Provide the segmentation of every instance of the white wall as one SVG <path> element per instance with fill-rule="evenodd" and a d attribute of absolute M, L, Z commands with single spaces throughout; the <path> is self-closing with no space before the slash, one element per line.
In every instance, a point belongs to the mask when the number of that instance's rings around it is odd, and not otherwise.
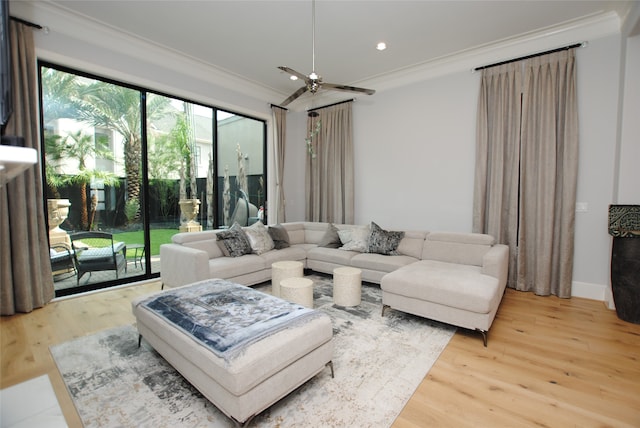
<path fill-rule="evenodd" d="M 373 220 L 384 228 L 403 228 L 432 230 L 471 231 L 475 145 L 475 119 L 479 86 L 479 74 L 466 71 L 376 94 L 374 98 L 360 99 L 354 105 L 356 223 L 367 223 Z"/>
<path fill-rule="evenodd" d="M 576 213 L 576 229 L 574 263 L 574 294 L 603 300 L 610 275 L 609 267 L 611 238 L 608 234 L 608 207 L 612 202 L 612 193 L 617 169 L 615 153 L 618 135 L 620 57 L 620 35 L 605 38 L 589 41 L 588 47 L 578 51 L 578 91 L 580 142 L 577 202 L 587 203 L 588 211 Z"/>
<path fill-rule="evenodd" d="M 296 112 L 290 111 L 287 116 L 287 130 L 284 178 L 284 182 L 286 221 L 301 221 L 305 219 L 305 191 L 306 151 L 306 146 L 304 141 L 306 137 L 306 121 L 307 115 L 303 112 Z"/>
<path fill-rule="evenodd" d="M 640 34 L 627 39 L 626 54 L 626 69 L 625 73 L 622 129 L 620 159 L 619 187 L 614 202 L 620 204 L 640 204 L 640 169 L 638 165 L 640 158 L 640 59 Z"/>

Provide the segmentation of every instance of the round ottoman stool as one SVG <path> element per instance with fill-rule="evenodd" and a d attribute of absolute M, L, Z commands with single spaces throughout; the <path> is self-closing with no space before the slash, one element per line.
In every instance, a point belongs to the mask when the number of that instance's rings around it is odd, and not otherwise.
<path fill-rule="evenodd" d="M 357 268 L 347 267 L 334 268 L 333 275 L 333 298 L 334 304 L 341 306 L 358 306 L 361 302 L 361 270 Z"/>
<path fill-rule="evenodd" d="M 272 295 L 280 298 L 280 282 L 284 279 L 295 277 L 303 277 L 303 263 L 296 261 L 280 261 L 272 263 Z"/>
<path fill-rule="evenodd" d="M 300 278 L 294 277 L 285 279 L 280 282 L 280 297 L 285 300 L 302 305 L 309 308 L 313 308 L 313 280 L 306 278 Z"/>

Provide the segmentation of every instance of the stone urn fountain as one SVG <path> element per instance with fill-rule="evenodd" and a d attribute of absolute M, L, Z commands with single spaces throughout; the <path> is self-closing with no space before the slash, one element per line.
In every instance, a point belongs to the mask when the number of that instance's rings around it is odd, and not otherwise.
<path fill-rule="evenodd" d="M 182 199 L 178 202 L 183 216 L 185 220 L 179 228 L 180 232 L 184 232 L 201 231 L 202 227 L 196 219 L 199 212 L 200 200 L 196 198 L 192 198 L 188 199 Z"/>
<path fill-rule="evenodd" d="M 63 243 L 71 247 L 71 243 L 70 238 L 67 232 L 59 227 L 66 219 L 69 213 L 70 201 L 67 199 L 47 199 L 49 235 L 50 245 Z"/>

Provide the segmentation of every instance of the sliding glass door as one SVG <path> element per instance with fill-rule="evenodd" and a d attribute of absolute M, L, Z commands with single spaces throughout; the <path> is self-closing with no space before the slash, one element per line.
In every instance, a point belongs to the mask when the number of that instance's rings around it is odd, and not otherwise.
<path fill-rule="evenodd" d="M 219 155 L 217 164 L 218 172 L 218 188 L 224 189 L 219 194 L 218 205 L 222 207 L 218 215 L 218 224 L 229 227 L 236 222 L 241 226 L 248 226 L 259 220 L 266 222 L 266 214 L 264 210 L 266 203 L 266 187 L 264 137 L 264 122 L 254 119 L 217 110 L 217 128 Z"/>
<path fill-rule="evenodd" d="M 42 62 L 40 70 L 43 151 L 51 251 L 64 251 L 65 247 L 78 257 L 93 252 L 86 252 L 87 245 L 72 245 L 73 233 L 81 231 L 107 232 L 126 253 L 126 270 L 99 270 L 79 279 L 72 269 L 54 272 L 56 295 L 65 295 L 160 276 L 160 245 L 170 242 L 173 234 L 230 226 L 234 220 L 246 226 L 264 215 L 266 180 L 266 125 L 264 121 L 113 81 Z M 242 212 L 237 211 L 239 198 L 246 209 Z"/>

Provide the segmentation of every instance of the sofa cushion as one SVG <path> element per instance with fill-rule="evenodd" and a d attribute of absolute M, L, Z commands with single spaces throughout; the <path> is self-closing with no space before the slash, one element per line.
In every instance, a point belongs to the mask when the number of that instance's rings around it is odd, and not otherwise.
<path fill-rule="evenodd" d="M 478 266 L 482 266 L 484 254 L 488 251 L 495 242 L 495 239 L 489 235 L 473 233 L 434 232 L 427 234 L 421 258 L 423 260 L 434 260 L 446 262 Z"/>
<path fill-rule="evenodd" d="M 426 237 L 429 232 L 421 231 L 405 231 L 405 235 L 398 245 L 397 252 L 402 255 L 405 255 L 413 257 L 417 259 L 421 259 L 423 249 Z"/>
<path fill-rule="evenodd" d="M 355 256 L 359 254 L 358 252 L 350 251 L 346 251 L 338 249 L 327 248 L 323 247 L 316 247 L 311 249 L 307 253 L 307 259 L 325 262 L 335 264 L 340 264 L 344 266 L 350 266 L 350 260 Z"/>
<path fill-rule="evenodd" d="M 269 269 L 274 262 L 283 261 L 305 261 L 306 257 L 306 251 L 302 245 L 296 245 L 278 250 L 272 250 L 264 253 L 259 256 L 265 261 L 265 266 Z"/>
<path fill-rule="evenodd" d="M 261 254 L 274 248 L 274 243 L 267 229 L 261 221 L 257 221 L 257 222 L 247 227 L 242 227 L 247 236 L 253 253 L 260 255 Z"/>
<path fill-rule="evenodd" d="M 210 278 L 218 278 L 227 279 L 259 271 L 265 269 L 266 265 L 264 259 L 257 255 L 253 254 L 247 254 L 236 257 L 221 257 L 209 260 L 209 266 Z"/>
<path fill-rule="evenodd" d="M 392 256 L 370 253 L 364 253 L 362 254 L 358 254 L 351 258 L 350 262 L 352 267 L 355 267 L 368 270 L 387 272 L 391 272 L 401 267 L 417 261 L 419 259 L 404 255 Z"/>
<path fill-rule="evenodd" d="M 218 244 L 218 243 L 215 237 L 212 239 L 207 239 L 199 241 L 195 241 L 187 242 L 183 244 L 186 247 L 192 248 L 204 251 L 208 254 L 208 258 L 212 258 L 221 257 L 224 255 Z"/>
<path fill-rule="evenodd" d="M 281 249 L 286 248 L 290 246 L 290 239 L 286 229 L 280 224 L 276 224 L 278 225 L 269 226 L 268 231 L 274 243 L 274 249 Z"/>
<path fill-rule="evenodd" d="M 404 232 L 400 231 L 388 231 L 383 229 L 374 222 L 371 222 L 370 229 L 370 233 L 368 239 L 368 243 L 367 252 L 371 253 L 375 253 L 383 255 L 398 255 L 397 248 L 401 240 L 404 236 Z"/>
<path fill-rule="evenodd" d="M 252 251 L 250 243 L 245 233 L 239 225 L 238 223 L 234 223 L 230 229 L 219 231 L 217 234 L 218 245 L 224 254 L 229 257 L 238 257 L 246 254 L 250 254 Z"/>
<path fill-rule="evenodd" d="M 304 222 L 304 230 L 305 234 L 304 241 L 306 243 L 315 244 L 319 244 L 325 236 L 329 223 L 323 222 Z"/>
<path fill-rule="evenodd" d="M 294 222 L 290 223 L 286 223 L 282 225 L 286 230 L 288 234 L 289 238 L 289 245 L 297 244 L 301 244 L 305 243 L 305 230 L 303 222 Z"/>
<path fill-rule="evenodd" d="M 339 247 L 341 250 L 350 251 L 366 252 L 368 247 L 368 240 L 370 232 L 370 228 L 367 226 L 362 227 L 357 227 L 340 230 L 338 232 L 340 239 L 343 245 Z"/>
<path fill-rule="evenodd" d="M 331 248 L 338 248 L 342 245 L 340 238 L 338 234 L 338 228 L 332 223 L 327 224 L 327 229 L 324 235 L 318 244 L 318 246 L 322 247 Z"/>
<path fill-rule="evenodd" d="M 429 260 L 422 260 L 403 267 L 384 276 L 381 281 L 381 288 L 387 292 L 482 314 L 488 313 L 498 305 L 502 297 L 499 287 L 498 279 L 490 276 L 481 274 L 480 267 Z"/>
<path fill-rule="evenodd" d="M 174 243 L 183 245 L 187 243 L 206 240 L 211 240 L 215 241 L 217 238 L 217 230 L 205 230 L 207 231 L 191 232 L 181 232 L 176 234 L 171 237 L 172 242 Z"/>

